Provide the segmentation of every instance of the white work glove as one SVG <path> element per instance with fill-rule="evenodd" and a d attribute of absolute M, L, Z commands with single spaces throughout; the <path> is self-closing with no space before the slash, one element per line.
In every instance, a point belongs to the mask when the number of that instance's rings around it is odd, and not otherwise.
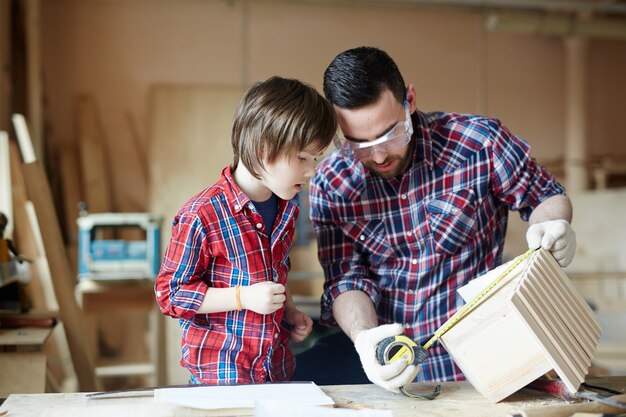
<path fill-rule="evenodd" d="M 355 340 L 355 347 L 360 357 L 361 362 L 368 379 L 375 384 L 390 391 L 398 392 L 398 388 L 410 384 L 415 378 L 419 370 L 419 366 L 411 365 L 407 365 L 406 361 L 398 360 L 388 365 L 380 365 L 376 357 L 376 347 L 379 342 L 388 337 L 399 335 L 403 333 L 403 328 L 401 324 L 396 323 L 392 324 L 383 325 L 358 333 Z"/>
<path fill-rule="evenodd" d="M 526 234 L 529 249 L 537 249 L 540 247 L 550 251 L 555 260 L 563 267 L 569 265 L 573 259 L 576 251 L 576 237 L 575 233 L 566 220 L 552 220 L 534 224 L 529 227 Z"/>

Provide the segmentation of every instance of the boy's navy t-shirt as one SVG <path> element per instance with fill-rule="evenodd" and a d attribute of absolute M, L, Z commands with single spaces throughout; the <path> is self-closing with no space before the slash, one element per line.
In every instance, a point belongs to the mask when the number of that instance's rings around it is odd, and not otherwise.
<path fill-rule="evenodd" d="M 277 196 L 273 192 L 271 196 L 268 200 L 261 202 L 253 201 L 254 205 L 263 219 L 265 226 L 267 234 L 270 238 L 270 242 L 275 219 L 277 214 L 278 206 Z"/>

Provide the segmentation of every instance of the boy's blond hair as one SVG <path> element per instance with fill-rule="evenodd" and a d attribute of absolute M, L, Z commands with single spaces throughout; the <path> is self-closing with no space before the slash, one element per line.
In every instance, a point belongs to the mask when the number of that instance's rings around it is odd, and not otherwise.
<path fill-rule="evenodd" d="M 314 149 L 320 152 L 331 144 L 337 130 L 337 120 L 332 105 L 317 92 L 314 87 L 295 79 L 288 79 L 275 76 L 251 86 L 244 95 L 237 107 L 232 128 L 231 141 L 234 155 L 233 168 L 241 161 L 255 177 L 259 178 L 258 169 L 264 169 L 264 162 L 272 162 L 280 155 L 291 152 L 298 152 L 312 145 Z"/>

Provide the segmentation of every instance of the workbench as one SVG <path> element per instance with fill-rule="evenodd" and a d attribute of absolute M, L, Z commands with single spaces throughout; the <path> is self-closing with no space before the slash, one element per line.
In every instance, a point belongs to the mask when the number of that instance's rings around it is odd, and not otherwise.
<path fill-rule="evenodd" d="M 389 392 L 372 384 L 364 385 L 351 385 L 321 386 L 322 390 L 334 400 L 337 407 L 357 409 L 362 408 L 387 409 L 392 410 L 394 417 L 417 417 L 421 416 L 438 417 L 473 417 L 503 417 L 510 413 L 524 409 L 537 410 L 566 405 L 563 401 L 531 391 L 522 390 L 499 403 L 492 403 L 475 391 L 468 382 L 444 382 L 441 393 L 434 401 L 417 400 Z M 62 416 L 67 417 L 111 415 L 141 417 L 159 417 L 163 416 L 188 417 L 198 417 L 208 415 L 203 411 L 157 404 L 149 397 L 102 399 L 87 399 L 86 393 L 66 393 L 64 394 L 16 394 L 9 396 L 0 408 L 0 413 L 4 411 L 11 417 L 51 417 Z M 607 377 L 590 379 L 588 382 L 622 390 L 626 387 L 626 376 L 622 377 Z M 410 389 L 428 392 L 433 389 L 433 384 L 420 384 L 412 384 Z"/>

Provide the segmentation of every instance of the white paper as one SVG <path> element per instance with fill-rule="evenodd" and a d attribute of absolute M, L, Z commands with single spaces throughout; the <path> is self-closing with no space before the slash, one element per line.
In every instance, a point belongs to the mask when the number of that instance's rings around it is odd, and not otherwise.
<path fill-rule="evenodd" d="M 293 404 L 304 406 L 334 405 L 334 401 L 321 390 L 318 386 L 312 383 L 280 383 L 258 384 L 227 386 L 207 386 L 176 388 L 169 388 L 155 389 L 154 401 L 168 404 L 193 408 L 212 409 L 253 408 L 258 401 L 269 401 L 284 404 Z"/>
<path fill-rule="evenodd" d="M 516 258 L 491 270 L 485 274 L 472 280 L 467 284 L 457 290 L 457 292 L 467 304 L 469 302 L 478 295 L 506 270 L 509 266 L 517 260 Z M 517 270 L 526 266 L 530 258 L 527 258 L 510 273 L 513 274 Z"/>
<path fill-rule="evenodd" d="M 360 410 L 351 409 L 305 406 L 272 402 L 262 401 L 256 404 L 254 417 L 283 417 L 287 416 L 292 417 L 394 417 L 391 410 L 360 409 Z"/>

